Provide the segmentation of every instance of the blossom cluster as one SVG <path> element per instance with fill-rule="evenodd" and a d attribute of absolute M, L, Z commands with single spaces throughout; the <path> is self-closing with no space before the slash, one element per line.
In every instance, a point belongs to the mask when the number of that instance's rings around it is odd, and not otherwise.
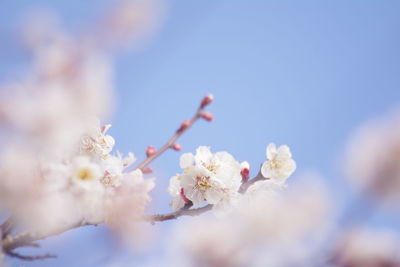
<path fill-rule="evenodd" d="M 227 152 L 222 152 L 212 153 L 209 147 L 201 146 L 196 150 L 196 154 L 188 153 L 183 154 L 180 159 L 180 166 L 184 171 L 171 178 L 168 191 L 173 198 L 171 205 L 174 210 L 178 210 L 182 208 L 190 202 L 194 207 L 198 207 L 206 203 L 213 205 L 213 209 L 218 213 L 222 213 L 229 210 L 239 201 L 242 196 L 239 191 L 248 178 L 250 169 L 250 165 L 246 162 L 239 163 L 234 157 Z M 263 181 L 258 181 L 257 186 L 253 185 L 251 192 L 255 188 L 270 187 L 276 184 L 275 188 L 284 187 L 286 179 L 294 172 L 296 165 L 292 157 L 289 147 L 285 145 L 281 146 L 277 149 L 274 143 L 268 145 L 266 152 L 267 159 L 263 164 L 261 170 Z"/>

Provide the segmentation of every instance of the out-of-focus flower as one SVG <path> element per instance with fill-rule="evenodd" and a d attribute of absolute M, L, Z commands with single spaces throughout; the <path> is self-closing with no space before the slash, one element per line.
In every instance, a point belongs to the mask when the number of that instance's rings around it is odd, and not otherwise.
<path fill-rule="evenodd" d="M 338 243 L 332 259 L 334 266 L 360 266 L 367 267 L 390 266 L 400 266 L 399 248 L 400 242 L 399 236 L 394 232 L 389 230 L 377 229 L 356 228 L 349 232 L 344 234 Z"/>
<path fill-rule="evenodd" d="M 384 199 L 400 200 L 400 182 L 400 113 L 396 112 L 385 117 L 371 121 L 363 126 L 354 134 L 349 143 L 346 160 L 346 164 L 347 176 L 355 185 L 368 192 L 386 198 Z"/>
<path fill-rule="evenodd" d="M 104 185 L 109 186 L 119 186 L 124 175 L 124 170 L 128 167 L 132 165 L 136 160 L 133 153 L 129 152 L 128 156 L 124 157 L 118 152 L 116 156 L 112 155 L 108 155 L 105 159 L 101 161 L 102 163 L 102 167 L 104 171 L 104 176 L 101 181 Z"/>
<path fill-rule="evenodd" d="M 267 147 L 266 151 L 267 161 L 264 162 L 261 168 L 261 172 L 264 177 L 267 178 L 276 183 L 284 183 L 287 178 L 294 172 L 296 168 L 296 162 L 292 159 L 292 155 L 288 146 L 283 145 L 278 148 L 277 149 L 275 144 L 271 143 Z"/>
<path fill-rule="evenodd" d="M 197 207 L 205 203 L 215 204 L 214 208 L 218 208 L 226 205 L 232 202 L 233 198 L 237 197 L 237 192 L 241 185 L 241 166 L 229 153 L 225 152 L 211 153 L 210 147 L 201 146 L 196 151 L 196 156 L 190 153 L 186 153 L 181 156 L 180 162 L 180 166 L 184 169 L 182 174 L 174 177 L 172 183 L 173 187 L 179 190 L 172 190 L 173 194 L 177 197 L 180 191 L 179 187 L 183 189 L 184 195 Z M 175 206 L 179 206 L 183 203 L 177 202 L 179 205 Z"/>
<path fill-rule="evenodd" d="M 72 164 L 71 177 L 73 182 L 85 188 L 90 189 L 91 186 L 93 186 L 93 183 L 99 182 L 100 178 L 101 178 L 102 174 L 100 167 L 100 166 L 95 163 L 91 162 L 89 158 L 85 156 L 79 156 L 75 158 L 74 157 Z"/>
<path fill-rule="evenodd" d="M 176 250 L 185 253 L 178 253 L 184 260 L 181 266 L 293 266 L 301 262 L 305 267 L 313 264 L 311 255 L 319 249 L 324 239 L 322 238 L 330 224 L 330 202 L 326 187 L 314 179 L 311 179 L 290 192 L 278 193 L 272 189 L 271 194 L 258 190 L 250 197 L 243 196 L 232 212 L 225 216 L 217 218 L 208 216 L 199 217 L 195 220 L 177 225 L 176 230 L 173 235 L 177 246 L 170 251 L 174 255 L 178 255 Z M 280 186 L 271 182 L 270 185 Z"/>
<path fill-rule="evenodd" d="M 215 217 L 211 220 L 208 218 L 201 218 L 200 220 L 192 222 L 188 224 L 181 224 L 174 236 L 175 246 L 178 245 L 177 249 L 180 253 L 181 257 L 174 261 L 180 261 L 178 266 L 199 267 L 229 267 L 250 266 L 248 259 L 249 256 L 244 243 L 241 242 L 242 234 L 234 226 L 238 226 L 236 222 L 232 221 L 231 225 L 227 225 L 225 221 L 215 221 Z M 177 252 L 172 251 L 173 255 Z"/>
<path fill-rule="evenodd" d="M 144 179 L 142 171 L 138 169 L 128 173 L 125 173 L 121 181 L 121 185 L 115 188 L 115 190 L 109 193 L 108 200 L 105 204 L 104 208 L 105 212 L 105 223 L 117 231 L 120 235 L 126 241 L 131 243 L 135 237 L 141 236 L 141 228 L 139 224 L 143 219 L 145 208 L 151 200 L 149 193 L 155 186 L 154 179 Z"/>
<path fill-rule="evenodd" d="M 125 46 L 140 45 L 141 42 L 146 40 L 158 27 L 164 8 L 163 1 L 153 0 L 144 1 L 132 0 L 119 0 L 114 3 L 114 5 L 109 8 L 105 16 L 101 18 L 97 28 L 94 29 L 94 33 L 89 40 L 91 42 L 97 42 L 101 41 L 101 45 L 111 47 Z"/>

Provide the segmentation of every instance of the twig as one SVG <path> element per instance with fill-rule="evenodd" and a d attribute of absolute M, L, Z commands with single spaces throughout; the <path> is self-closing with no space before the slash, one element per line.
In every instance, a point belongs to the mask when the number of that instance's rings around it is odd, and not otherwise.
<path fill-rule="evenodd" d="M 138 165 L 135 169 L 141 169 L 142 171 L 153 161 L 157 158 L 168 149 L 172 147 L 180 136 L 185 132 L 200 118 L 205 118 L 203 115 L 207 113 L 203 113 L 206 106 L 211 103 L 212 99 L 212 95 L 207 95 L 209 96 L 204 97 L 199 107 L 196 112 L 190 120 L 187 120 L 183 122 L 179 128 L 178 128 L 173 136 L 158 150 L 153 154 L 149 156 Z M 206 118 L 206 120 L 212 120 L 212 116 L 211 118 Z M 206 103 L 205 100 L 209 100 L 208 99 L 210 100 Z"/>
<path fill-rule="evenodd" d="M 53 258 L 57 258 L 57 256 L 53 254 L 49 254 L 41 255 L 32 256 L 22 255 L 18 253 L 10 251 L 6 251 L 6 254 L 12 257 L 27 261 L 43 260 L 46 259 Z"/>
<path fill-rule="evenodd" d="M 244 194 L 247 190 L 250 187 L 255 183 L 259 181 L 267 180 L 270 178 L 266 178 L 261 174 L 261 170 L 257 175 L 257 176 L 243 183 L 239 189 L 239 193 Z"/>
<path fill-rule="evenodd" d="M 9 236 L 4 239 L 3 242 L 3 250 L 7 252 L 11 251 L 19 247 L 30 246 L 35 246 L 35 242 L 41 240 L 45 239 L 52 236 L 55 236 L 73 229 L 78 228 L 84 226 L 97 226 L 97 224 L 92 223 L 88 223 L 83 221 L 81 222 L 80 222 L 60 230 L 45 235 L 43 234 L 39 234 L 31 233 L 27 232 L 21 233 L 13 237 Z"/>
<path fill-rule="evenodd" d="M 200 208 L 191 209 L 185 208 L 185 207 L 177 211 L 165 214 L 157 214 L 149 216 L 148 216 L 147 220 L 151 222 L 152 223 L 176 219 L 182 216 L 197 216 L 208 211 L 212 209 L 213 205 L 209 204 L 205 206 Z"/>
<path fill-rule="evenodd" d="M 186 205 L 181 209 L 174 212 L 163 214 L 157 214 L 148 216 L 146 219 L 152 223 L 170 220 L 174 220 L 182 216 L 197 216 L 206 212 L 212 209 L 213 205 L 209 204 L 203 207 L 192 209 L 190 209 L 192 205 L 191 203 L 190 205 Z M 257 176 L 243 183 L 239 190 L 239 193 L 244 194 L 250 186 L 259 181 L 268 180 L 268 178 L 263 177 L 260 171 Z"/>

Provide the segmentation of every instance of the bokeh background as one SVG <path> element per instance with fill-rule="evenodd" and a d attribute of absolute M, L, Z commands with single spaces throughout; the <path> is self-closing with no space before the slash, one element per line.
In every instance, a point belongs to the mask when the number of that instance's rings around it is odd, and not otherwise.
<path fill-rule="evenodd" d="M 165 9 L 157 31 L 138 48 L 124 50 L 116 56 L 115 82 L 117 90 L 115 111 L 109 121 L 113 126 L 109 133 L 117 140 L 116 149 L 124 152 L 133 151 L 138 158 L 143 159 L 146 145 L 161 146 L 183 120 L 191 116 L 201 98 L 208 93 L 214 93 L 215 101 L 209 109 L 215 116 L 215 122 L 200 121 L 180 140 L 184 152 L 190 152 L 200 145 L 210 145 L 214 151 L 227 150 L 239 160 L 250 161 L 255 175 L 265 156 L 265 148 L 268 143 L 289 144 L 299 167 L 296 173 L 311 172 L 317 173 L 327 182 L 340 206 L 345 206 L 351 201 L 353 192 L 343 177 L 342 164 L 345 147 L 349 137 L 359 124 L 370 118 L 391 110 L 400 102 L 400 1 L 289 1 L 171 0 L 163 4 Z M 158 234 L 151 249 L 140 252 L 132 252 L 120 246 L 108 230 L 102 227 L 81 229 L 44 241 L 42 250 L 58 254 L 60 259 L 29 263 L 12 260 L 11 264 L 33 266 L 156 266 L 165 252 L 171 227 L 180 222 L 167 222 L 153 226 Z M 44 9 L 51 10 L 58 14 L 65 27 L 72 32 L 77 31 L 112 2 L 103 0 L 36 0 L 2 0 L 0 4 L 0 80 L 5 81 L 18 77 L 18 72 L 26 68 L 28 61 L 25 53 L 18 44 L 18 33 L 24 17 L 33 11 Z M 179 153 L 170 151 L 152 165 L 157 182 L 151 211 L 164 212 L 169 211 L 169 197 L 166 191 L 170 177 L 179 171 Z M 400 223 L 400 218 L 392 218 L 385 222 L 394 225 Z M 371 224 L 383 223 L 372 219 Z M 180 218 L 185 221 L 196 218 Z"/>

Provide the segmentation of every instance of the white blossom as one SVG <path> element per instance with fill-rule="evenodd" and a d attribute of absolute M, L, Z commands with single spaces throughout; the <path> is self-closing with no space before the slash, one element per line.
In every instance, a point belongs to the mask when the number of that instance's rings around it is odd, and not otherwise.
<path fill-rule="evenodd" d="M 288 146 L 283 145 L 278 148 L 277 149 L 275 144 L 271 143 L 267 147 L 266 151 L 267 161 L 264 162 L 261 168 L 261 172 L 264 177 L 267 178 L 276 183 L 284 183 L 287 178 L 294 172 L 296 168 L 296 162 L 292 159 L 292 155 L 290 150 Z"/>
<path fill-rule="evenodd" d="M 93 124 L 89 130 L 89 133 L 83 136 L 82 139 L 81 148 L 82 152 L 98 154 L 101 157 L 106 158 L 113 148 L 115 144 L 115 140 L 112 136 L 105 134 L 111 126 L 110 124 L 104 126 L 100 126 L 100 120 L 95 119 Z"/>
<path fill-rule="evenodd" d="M 127 154 L 129 155 L 123 158 L 121 153 L 117 153 L 117 155 L 110 155 L 101 161 L 102 166 L 104 171 L 104 176 L 101 181 L 104 185 L 109 186 L 118 186 L 121 184 L 121 180 L 124 175 L 124 170 L 128 167 L 132 165 L 136 160 L 132 152 Z"/>
<path fill-rule="evenodd" d="M 183 189 L 184 196 L 191 201 L 195 207 L 200 206 L 205 203 L 214 204 L 215 210 L 234 202 L 233 199 L 237 197 L 237 193 L 241 185 L 241 174 L 240 176 L 241 166 L 228 152 L 220 152 L 212 154 L 209 147 L 201 146 L 196 150 L 196 154 L 186 153 L 181 156 L 180 161 L 180 166 L 184 169 L 182 174 L 172 178 L 170 192 L 175 198 L 175 207 L 183 205 L 178 198 L 182 194 L 181 190 Z"/>
<path fill-rule="evenodd" d="M 91 162 L 89 158 L 85 156 L 78 156 L 73 159 L 71 169 L 71 177 L 73 182 L 87 189 L 90 189 L 90 187 L 99 182 L 100 177 L 101 178 L 102 174 L 100 166 L 95 163 Z"/>

